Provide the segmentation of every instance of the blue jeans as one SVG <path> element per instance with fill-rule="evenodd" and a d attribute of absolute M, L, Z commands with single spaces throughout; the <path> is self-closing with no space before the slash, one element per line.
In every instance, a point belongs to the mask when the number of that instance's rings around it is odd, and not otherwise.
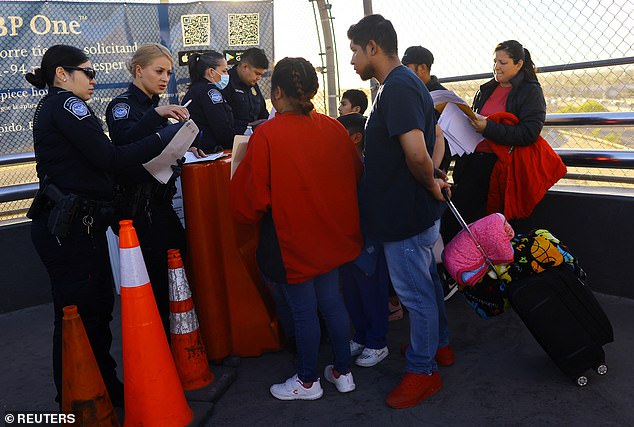
<path fill-rule="evenodd" d="M 304 382 L 315 382 L 320 376 L 317 369 L 318 353 L 321 334 L 317 310 L 320 311 L 325 322 L 332 345 L 334 357 L 334 368 L 339 372 L 344 374 L 350 371 L 351 358 L 349 345 L 350 331 L 348 315 L 339 290 L 338 277 L 340 271 L 336 268 L 328 272 L 302 283 L 294 284 L 282 284 L 281 288 L 289 305 L 295 325 L 295 335 L 298 353 L 298 378 Z"/>
<path fill-rule="evenodd" d="M 432 248 L 439 235 L 439 219 L 434 225 L 419 234 L 401 241 L 391 242 L 384 242 L 384 250 L 391 279 L 395 290 L 402 304 L 407 308 L 410 318 L 410 343 L 406 352 L 406 368 L 408 372 L 420 374 L 424 373 L 429 374 L 436 370 L 435 354 L 437 349 L 449 344 L 449 335 L 445 310 L 443 289 L 437 272 L 435 260 L 432 252 Z"/>
<path fill-rule="evenodd" d="M 274 302 L 277 317 L 283 332 L 287 340 L 295 336 L 295 327 L 290 309 L 286 300 L 286 297 L 282 289 L 282 287 L 287 285 L 273 282 L 264 275 L 260 274 L 263 282 L 267 288 Z"/>
<path fill-rule="evenodd" d="M 341 267 L 342 287 L 345 304 L 355 329 L 354 341 L 371 349 L 380 349 L 386 346 L 386 337 L 388 330 L 388 321 L 389 311 L 388 307 L 389 277 L 383 253 L 380 253 L 377 261 L 377 265 L 373 275 L 369 276 L 354 264 L 350 263 Z"/>

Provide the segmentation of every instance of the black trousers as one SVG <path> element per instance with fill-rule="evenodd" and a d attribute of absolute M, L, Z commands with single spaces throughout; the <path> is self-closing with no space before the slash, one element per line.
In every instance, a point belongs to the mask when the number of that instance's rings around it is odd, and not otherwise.
<path fill-rule="evenodd" d="M 94 232 L 91 236 L 77 228 L 67 237 L 58 239 L 49 232 L 47 227 L 48 211 L 32 221 L 31 235 L 34 246 L 46 268 L 51 282 L 54 312 L 53 355 L 53 367 L 54 379 L 57 390 L 57 401 L 61 403 L 62 387 L 62 328 L 63 306 L 76 305 L 82 320 L 90 343 L 105 384 L 113 401 L 122 398 L 123 389 L 116 375 L 116 363 L 110 354 L 112 338 L 110 327 L 114 302 L 113 282 L 109 259 L 105 232 Z"/>
<path fill-rule="evenodd" d="M 454 166 L 453 179 L 455 185 L 452 189 L 452 201 L 467 224 L 485 216 L 486 212 L 490 179 L 493 167 L 498 157 L 492 153 L 481 153 L 477 152 L 458 158 Z M 446 245 L 461 229 L 461 226 L 448 208 L 441 219 L 441 234 Z"/>
<path fill-rule="evenodd" d="M 133 220 L 133 225 L 137 233 L 157 306 L 168 341 L 170 337 L 169 311 L 169 294 L 167 249 L 179 249 L 183 260 L 186 254 L 186 240 L 184 228 L 169 202 L 155 202 L 150 204 L 149 215 L 141 211 Z"/>

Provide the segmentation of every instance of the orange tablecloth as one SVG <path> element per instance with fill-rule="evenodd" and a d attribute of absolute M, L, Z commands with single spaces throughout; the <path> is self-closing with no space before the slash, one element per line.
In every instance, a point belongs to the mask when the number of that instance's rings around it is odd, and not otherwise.
<path fill-rule="evenodd" d="M 280 346 L 279 328 L 270 296 L 260 280 L 255 259 L 256 239 L 255 227 L 234 223 L 228 207 L 228 187 L 230 171 L 230 159 L 184 165 L 182 182 L 186 230 L 188 239 L 187 270 L 202 334 L 209 358 L 215 360 L 221 359 L 229 355 L 256 356 L 268 351 L 278 350 Z"/>

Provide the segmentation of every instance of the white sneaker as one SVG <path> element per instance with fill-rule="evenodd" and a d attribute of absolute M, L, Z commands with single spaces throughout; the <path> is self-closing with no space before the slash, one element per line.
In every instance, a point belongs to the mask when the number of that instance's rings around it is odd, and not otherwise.
<path fill-rule="evenodd" d="M 339 392 L 344 393 L 353 391 L 356 387 L 351 371 L 346 374 L 340 374 L 339 378 L 335 378 L 333 373 L 334 365 L 327 365 L 324 371 L 324 376 L 327 381 L 334 384 Z"/>
<path fill-rule="evenodd" d="M 350 340 L 349 342 L 350 348 L 350 352 L 352 357 L 358 356 L 365 349 L 365 345 L 360 344 L 354 341 L 355 340 Z"/>
<path fill-rule="evenodd" d="M 271 394 L 278 399 L 283 400 L 315 400 L 321 398 L 323 394 L 323 390 L 318 379 L 314 382 L 310 388 L 306 388 L 298 378 L 297 373 L 283 383 L 271 385 L 270 390 Z"/>
<path fill-rule="evenodd" d="M 376 365 L 386 357 L 388 356 L 389 352 L 387 347 L 380 349 L 375 349 L 365 348 L 358 358 L 356 359 L 355 363 L 360 366 L 365 367 L 370 367 Z"/>

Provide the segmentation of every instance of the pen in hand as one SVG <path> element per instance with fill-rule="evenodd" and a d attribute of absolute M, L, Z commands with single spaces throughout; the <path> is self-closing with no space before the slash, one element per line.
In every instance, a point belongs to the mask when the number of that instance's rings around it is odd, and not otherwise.
<path fill-rule="evenodd" d="M 192 100 L 192 99 L 189 100 L 182 106 L 186 108 L 187 107 L 191 104 Z"/>

